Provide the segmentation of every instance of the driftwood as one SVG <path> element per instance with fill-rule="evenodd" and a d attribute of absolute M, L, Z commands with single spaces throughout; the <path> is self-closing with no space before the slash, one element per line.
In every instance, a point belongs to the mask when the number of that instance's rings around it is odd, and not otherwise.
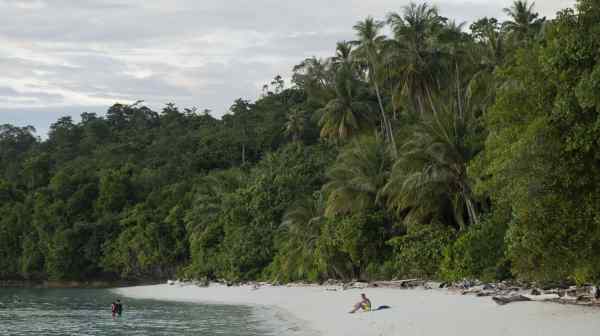
<path fill-rule="evenodd" d="M 345 284 L 342 286 L 343 290 L 352 289 L 363 289 L 368 287 L 369 285 L 368 283 L 364 282 L 360 282 L 356 281 L 351 283 Z"/>
<path fill-rule="evenodd" d="M 407 279 L 403 280 L 381 281 L 379 281 L 371 283 L 371 287 L 394 288 L 410 288 L 419 286 L 424 284 L 426 282 L 425 281 L 417 279 Z"/>
<path fill-rule="evenodd" d="M 531 299 L 522 295 L 514 295 L 516 296 L 506 297 L 493 297 L 492 300 L 499 305 L 505 305 L 509 303 L 518 302 L 528 301 L 532 301 Z"/>

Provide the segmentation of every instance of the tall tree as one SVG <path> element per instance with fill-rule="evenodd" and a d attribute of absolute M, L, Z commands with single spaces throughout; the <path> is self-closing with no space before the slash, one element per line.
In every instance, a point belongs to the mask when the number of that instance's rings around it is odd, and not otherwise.
<path fill-rule="evenodd" d="M 337 68 L 335 81 L 336 97 L 330 101 L 323 107 L 317 111 L 320 116 L 319 124 L 321 127 L 321 137 L 338 141 L 345 141 L 354 135 L 362 133 L 370 129 L 373 109 L 371 103 L 367 99 L 363 83 L 357 79 L 349 63 Z"/>
<path fill-rule="evenodd" d="M 545 20 L 545 18 L 539 18 L 539 13 L 534 12 L 535 2 L 528 3 L 528 0 L 515 0 L 511 7 L 502 9 L 508 15 L 510 19 L 503 24 L 505 30 L 509 33 L 511 37 L 517 44 L 534 38 L 540 31 Z"/>
<path fill-rule="evenodd" d="M 400 214 L 405 214 L 407 223 L 419 223 L 435 221 L 455 223 L 463 231 L 468 225 L 478 223 L 478 211 L 471 180 L 467 171 L 467 165 L 480 148 L 469 141 L 473 138 L 475 116 L 463 92 L 459 92 L 444 99 L 429 99 L 429 115 L 414 126 L 413 134 L 401 148 L 401 154 L 393 167 L 390 179 L 383 190 L 388 199 L 388 205 Z"/>
<path fill-rule="evenodd" d="M 326 197 L 326 205 L 325 214 L 329 217 L 347 214 L 360 213 L 383 205 L 380 192 L 387 180 L 391 163 L 391 159 L 388 147 L 378 138 L 371 136 L 366 136 L 353 140 L 340 154 L 331 168 L 327 172 L 329 182 L 323 186 Z"/>
<path fill-rule="evenodd" d="M 419 5 L 412 3 L 403 8 L 403 13 L 389 13 L 387 20 L 391 27 L 395 38 L 388 43 L 388 61 L 394 70 L 394 75 L 397 79 L 395 90 L 398 96 L 405 96 L 412 101 L 412 109 L 418 111 L 421 116 L 425 113 L 428 96 L 440 89 L 440 82 L 447 74 L 447 68 L 445 62 L 447 58 L 439 42 L 439 37 L 444 27 L 445 19 L 439 15 L 436 7 L 431 7 L 425 3 Z"/>
<path fill-rule="evenodd" d="M 359 45 L 356 52 L 362 60 L 366 63 L 367 74 L 370 84 L 374 87 L 377 100 L 382 119 L 383 127 L 383 133 L 386 140 L 390 142 L 393 151 L 393 155 L 396 155 L 396 142 L 391 123 L 386 113 L 380 88 L 381 75 L 380 74 L 382 45 L 386 38 L 379 33 L 385 24 L 370 17 L 366 19 L 355 24 L 354 29 L 358 36 L 358 41 L 355 42 Z"/>

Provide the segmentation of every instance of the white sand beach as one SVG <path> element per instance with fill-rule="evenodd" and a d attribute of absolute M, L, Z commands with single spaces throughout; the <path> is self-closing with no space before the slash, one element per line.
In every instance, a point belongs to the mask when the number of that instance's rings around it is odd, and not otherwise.
<path fill-rule="evenodd" d="M 156 285 L 114 289 L 119 295 L 132 298 L 259 306 L 270 306 L 290 317 L 290 334 L 297 335 L 350 336 L 386 336 L 390 335 L 431 336 L 529 336 L 574 335 L 579 336 L 596 335 L 600 334 L 600 309 L 535 302 L 520 302 L 502 306 L 496 305 L 489 297 L 483 298 L 454 294 L 444 290 L 408 290 L 371 288 L 340 291 L 328 291 L 319 286 L 309 287 L 264 286 L 256 289 L 249 286 L 231 287 L 216 285 L 206 288 L 189 285 Z M 388 305 L 390 309 L 372 312 L 348 313 L 354 303 L 358 301 L 361 292 L 366 293 L 375 306 Z"/>

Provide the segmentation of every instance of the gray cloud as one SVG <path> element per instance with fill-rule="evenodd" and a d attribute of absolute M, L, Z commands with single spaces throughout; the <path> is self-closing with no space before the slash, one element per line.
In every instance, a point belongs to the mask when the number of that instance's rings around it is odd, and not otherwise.
<path fill-rule="evenodd" d="M 255 99 L 260 93 L 260 87 L 276 74 L 289 76 L 293 65 L 310 56 L 330 56 L 337 41 L 352 39 L 352 24 L 369 15 L 382 18 L 390 11 L 400 11 L 410 0 L 330 0 L 326 1 L 236 0 L 208 1 L 184 0 L 0 0 L 0 81 L 0 123 L 9 121 L 20 124 L 34 124 L 40 131 L 48 128 L 49 116 L 56 117 L 57 111 L 77 115 L 84 110 L 100 111 L 116 101 L 125 102 L 143 99 L 152 107 L 157 109 L 167 102 L 174 102 L 183 107 L 194 106 L 213 109 L 216 115 L 222 115 L 236 97 Z M 510 5 L 512 0 L 439 0 L 434 2 L 440 8 L 442 15 L 462 21 L 470 21 L 483 16 L 503 16 L 501 9 Z M 557 0 L 538 0 L 538 7 L 542 14 L 551 17 L 557 9 L 572 5 L 575 1 Z"/>

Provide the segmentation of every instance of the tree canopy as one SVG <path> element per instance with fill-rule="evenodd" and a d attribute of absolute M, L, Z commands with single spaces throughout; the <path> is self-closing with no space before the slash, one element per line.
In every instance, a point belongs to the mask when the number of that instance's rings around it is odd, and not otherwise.
<path fill-rule="evenodd" d="M 563 9 L 552 21 L 540 17 L 532 2 L 518 0 L 504 10 L 507 21 L 485 16 L 468 27 L 443 16 L 434 5 L 413 3 L 389 14 L 384 20 L 368 17 L 348 29 L 355 37 L 332 46 L 332 57 L 300 59 L 289 84 L 279 75 L 264 86 L 262 96 L 255 101 L 236 99 L 222 119 L 215 118 L 205 111 L 168 104 L 156 112 L 141 103 L 112 105 L 104 115 L 83 112 L 80 122 L 64 116 L 51 125 L 47 140 L 36 137 L 34 128 L 0 124 L 0 279 L 160 279 L 175 276 L 227 280 L 320 281 L 328 278 L 375 279 L 409 276 L 445 278 L 515 279 L 585 283 L 600 281 L 600 2 L 593 0 L 579 0 L 575 8 Z"/>

